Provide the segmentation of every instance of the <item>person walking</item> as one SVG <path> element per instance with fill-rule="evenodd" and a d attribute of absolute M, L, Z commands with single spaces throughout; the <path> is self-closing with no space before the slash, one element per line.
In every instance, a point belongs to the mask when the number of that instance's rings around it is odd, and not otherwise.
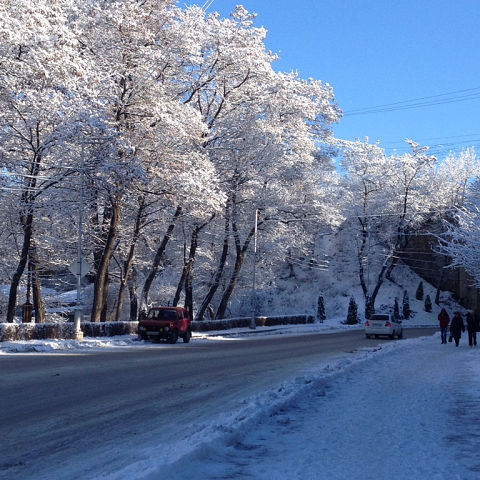
<path fill-rule="evenodd" d="M 465 327 L 461 313 L 457 311 L 455 313 L 450 325 L 450 331 L 451 335 L 455 341 L 456 347 L 458 347 L 462 332 L 466 331 L 465 330 Z"/>
<path fill-rule="evenodd" d="M 446 345 L 447 341 L 447 331 L 450 320 L 450 318 L 445 308 L 442 308 L 438 316 L 438 320 L 440 325 L 441 337 L 441 343 Z"/>
<path fill-rule="evenodd" d="M 473 310 L 469 310 L 466 317 L 467 326 L 469 342 L 469 346 L 476 346 L 477 344 L 477 331 L 479 327 L 479 323 L 478 319 L 475 318 L 474 312 Z"/>

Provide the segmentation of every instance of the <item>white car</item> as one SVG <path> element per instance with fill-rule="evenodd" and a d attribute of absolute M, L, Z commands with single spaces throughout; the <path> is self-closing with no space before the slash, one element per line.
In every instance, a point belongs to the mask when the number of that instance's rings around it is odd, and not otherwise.
<path fill-rule="evenodd" d="M 366 338 L 371 338 L 373 335 L 376 339 L 380 336 L 387 336 L 392 339 L 394 339 L 396 335 L 399 339 L 403 337 L 403 329 L 400 320 L 395 319 L 392 315 L 386 314 L 373 314 L 370 319 L 367 319 L 365 323 L 365 332 Z"/>

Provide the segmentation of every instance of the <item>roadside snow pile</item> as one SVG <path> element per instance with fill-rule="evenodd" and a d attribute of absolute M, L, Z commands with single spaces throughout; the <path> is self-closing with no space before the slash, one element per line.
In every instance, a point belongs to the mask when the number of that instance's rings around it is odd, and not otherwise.
<path fill-rule="evenodd" d="M 5 353 L 51 352 L 76 351 L 81 351 L 99 349 L 112 349 L 129 347 L 134 346 L 139 344 L 136 336 L 128 335 L 109 338 L 108 337 L 94 338 L 86 338 L 83 340 L 49 340 L 9 341 L 0 343 L 0 354 Z"/>
<path fill-rule="evenodd" d="M 27 323 L 0 323 L 0 342 L 19 340 L 69 339 L 76 339 L 74 322 L 63 322 L 54 323 L 35 323 L 31 322 Z M 138 326 L 138 322 L 125 322 L 81 322 L 81 329 L 86 337 L 107 337 L 118 336 L 137 333 Z"/>

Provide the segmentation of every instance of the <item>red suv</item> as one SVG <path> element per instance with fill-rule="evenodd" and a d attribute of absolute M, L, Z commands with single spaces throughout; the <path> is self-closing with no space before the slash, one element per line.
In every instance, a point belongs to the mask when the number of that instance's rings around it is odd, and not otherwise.
<path fill-rule="evenodd" d="M 189 342 L 192 336 L 190 323 L 191 319 L 187 309 L 180 307 L 154 307 L 149 310 L 147 316 L 139 321 L 138 330 L 139 337 L 143 340 L 150 339 L 161 340 L 163 339 L 172 344 L 176 343 L 180 336 L 186 344 Z"/>

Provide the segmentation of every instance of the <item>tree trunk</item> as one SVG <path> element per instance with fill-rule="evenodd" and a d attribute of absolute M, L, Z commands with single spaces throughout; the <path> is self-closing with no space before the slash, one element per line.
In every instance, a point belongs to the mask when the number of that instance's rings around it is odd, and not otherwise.
<path fill-rule="evenodd" d="M 365 253 L 367 248 L 367 244 L 369 235 L 369 226 L 368 219 L 366 215 L 366 210 L 364 209 L 365 217 L 358 217 L 358 220 L 361 226 L 361 243 L 357 253 L 357 257 L 359 269 L 359 276 L 361 288 L 364 295 L 365 305 L 365 318 L 369 319 L 371 315 L 375 312 L 375 308 L 371 298 L 368 293 L 368 287 L 367 283 L 368 279 L 365 278 L 365 259 L 369 259 Z"/>
<path fill-rule="evenodd" d="M 193 265 L 193 259 L 189 259 L 185 265 L 184 266 L 182 272 L 175 294 L 172 304 L 175 308 L 178 304 L 180 299 L 181 293 L 186 283 L 187 278 L 191 269 Z"/>
<path fill-rule="evenodd" d="M 97 268 L 94 286 L 94 296 L 91 317 L 91 322 L 97 322 L 101 321 L 102 313 L 105 320 L 106 298 L 108 291 L 108 270 L 111 259 L 113 255 L 115 244 L 118 234 L 118 230 L 120 221 L 121 207 L 121 201 L 117 198 L 114 202 L 112 199 L 110 224 L 107 236 L 100 260 Z"/>
<path fill-rule="evenodd" d="M 138 305 L 137 282 L 137 272 L 135 267 L 133 266 L 131 270 L 131 274 L 127 283 L 129 291 L 130 299 L 130 321 L 137 321 L 138 317 Z"/>
<path fill-rule="evenodd" d="M 399 252 L 405 249 L 409 241 L 409 227 L 405 225 L 405 219 L 407 211 L 407 203 L 409 191 L 407 187 L 404 195 L 403 204 L 403 208 L 397 228 L 397 234 L 394 248 L 391 253 L 386 259 L 378 276 L 376 285 L 370 299 L 370 304 L 373 312 L 375 309 L 375 301 L 381 286 L 385 278 L 392 281 L 391 275 L 393 270 L 398 263 L 399 257 Z"/>
<path fill-rule="evenodd" d="M 391 277 L 393 270 L 396 266 L 397 265 L 400 258 L 399 257 L 395 250 L 391 259 L 391 262 L 386 271 L 385 276 L 388 280 L 392 280 L 392 277 Z"/>
<path fill-rule="evenodd" d="M 365 216 L 363 219 L 359 218 L 358 219 L 362 228 L 362 232 L 361 234 L 362 238 L 360 247 L 358 251 L 357 256 L 359 268 L 359 274 L 360 282 L 364 296 L 367 302 L 369 302 L 368 295 L 368 288 L 367 283 L 365 279 L 365 272 L 364 259 L 366 258 L 365 253 L 369 233 L 368 232 L 368 226 L 367 221 Z"/>
<path fill-rule="evenodd" d="M 255 226 L 251 229 L 243 245 L 241 247 L 235 224 L 234 223 L 233 228 L 235 236 L 236 250 L 236 256 L 234 268 L 232 275 L 231 275 L 229 283 L 223 295 L 216 314 L 216 319 L 221 319 L 225 317 L 226 310 L 232 294 L 239 278 L 241 269 L 243 265 L 247 249 L 255 233 Z"/>
<path fill-rule="evenodd" d="M 37 184 L 37 177 L 39 174 L 42 157 L 41 153 L 35 149 L 29 169 L 29 176 L 25 178 L 26 183 L 25 188 L 22 194 L 22 202 L 25 206 L 26 212 L 20 214 L 20 219 L 23 230 L 23 242 L 19 262 L 10 286 L 9 297 L 6 320 L 9 323 L 13 323 L 17 299 L 18 289 L 29 255 L 33 232 L 33 204 L 35 201 L 35 196 L 39 193 L 35 191 Z M 39 143 L 39 130 L 37 125 L 36 134 L 37 146 Z"/>
<path fill-rule="evenodd" d="M 210 303 L 218 288 L 223 271 L 226 263 L 229 247 L 230 214 L 230 203 L 228 200 L 226 207 L 225 220 L 224 237 L 222 253 L 220 259 L 213 281 L 207 294 L 203 301 L 195 319 L 197 321 L 202 321 L 204 317 L 206 311 Z"/>
<path fill-rule="evenodd" d="M 122 277 L 120 282 L 118 295 L 115 316 L 115 321 L 121 321 L 121 314 L 123 307 L 124 300 L 126 287 L 126 283 L 122 280 L 125 274 L 125 272 Z M 126 262 L 125 263 L 124 269 L 127 269 Z"/>
<path fill-rule="evenodd" d="M 409 233 L 410 227 L 405 222 L 408 206 L 408 201 L 410 190 L 408 186 L 404 193 L 402 214 L 401 214 L 397 228 L 397 236 L 395 244 L 391 258 L 391 262 L 385 274 L 385 278 L 390 280 L 392 272 L 398 263 L 399 259 L 399 252 L 404 250 L 408 244 L 409 240 Z"/>
<path fill-rule="evenodd" d="M 185 308 L 189 311 L 191 316 L 193 316 L 193 294 L 192 290 L 193 276 L 193 264 L 195 260 L 196 252 L 198 245 L 198 238 L 200 231 L 208 225 L 212 221 L 216 214 L 213 214 L 209 220 L 201 225 L 195 227 L 192 233 L 189 254 L 187 261 L 185 263 L 177 288 L 173 302 L 173 306 L 177 306 L 180 299 L 181 291 L 185 285 Z"/>
<path fill-rule="evenodd" d="M 118 297 L 116 312 L 115 317 L 115 321 L 120 321 L 121 314 L 123 307 L 124 299 L 124 295 L 133 263 L 135 250 L 140 233 L 145 206 L 145 200 L 143 196 L 139 201 L 139 206 L 136 217 L 133 235 L 129 250 L 123 266 L 123 273 L 121 276 Z"/>
<path fill-rule="evenodd" d="M 108 297 L 110 285 L 110 278 L 108 270 L 108 268 L 104 276 L 102 294 L 102 299 L 101 301 L 103 306 L 102 307 L 100 315 L 100 322 L 106 322 L 109 320 L 108 317 Z M 112 255 L 113 257 L 113 252 Z"/>
<path fill-rule="evenodd" d="M 185 300 L 184 305 L 186 309 L 189 313 L 190 314 L 190 318 L 193 318 L 193 265 L 192 268 L 188 270 L 187 277 L 185 283 Z"/>
<path fill-rule="evenodd" d="M 17 298 L 18 287 L 26 265 L 29 253 L 32 235 L 32 229 L 33 215 L 30 213 L 22 218 L 23 230 L 23 244 L 19 262 L 16 270 L 13 276 L 10 288 L 9 297 L 6 320 L 9 323 L 13 323 Z"/>
<path fill-rule="evenodd" d="M 377 282 L 374 289 L 372 294 L 370 297 L 370 306 L 371 312 L 375 312 L 375 304 L 376 298 L 385 278 L 385 273 L 388 267 L 387 263 L 388 259 L 384 262 L 384 263 L 380 272 L 377 278 Z"/>
<path fill-rule="evenodd" d="M 155 257 L 153 261 L 151 269 L 145 281 L 143 289 L 142 298 L 142 305 L 141 309 L 144 310 L 147 308 L 150 289 L 153 282 L 157 274 L 160 263 L 165 253 L 166 247 L 173 231 L 175 227 L 177 219 L 181 215 L 182 211 L 182 207 L 180 205 L 176 210 L 174 216 L 160 245 L 157 250 Z"/>
<path fill-rule="evenodd" d="M 35 323 L 44 323 L 46 314 L 41 292 L 41 284 L 39 270 L 39 259 L 37 250 L 34 241 L 32 240 L 30 249 L 29 260 L 29 267 L 31 270 L 32 285 L 33 299 L 33 303 L 35 314 Z"/>
<path fill-rule="evenodd" d="M 99 270 L 100 265 L 103 255 L 112 219 L 112 209 L 111 204 L 109 205 L 103 206 L 103 211 L 101 215 L 100 214 L 100 207 L 96 200 L 92 206 L 91 226 L 94 231 L 95 241 L 93 247 L 93 264 L 95 273 Z M 102 223 L 99 221 L 100 215 L 103 218 Z"/>

